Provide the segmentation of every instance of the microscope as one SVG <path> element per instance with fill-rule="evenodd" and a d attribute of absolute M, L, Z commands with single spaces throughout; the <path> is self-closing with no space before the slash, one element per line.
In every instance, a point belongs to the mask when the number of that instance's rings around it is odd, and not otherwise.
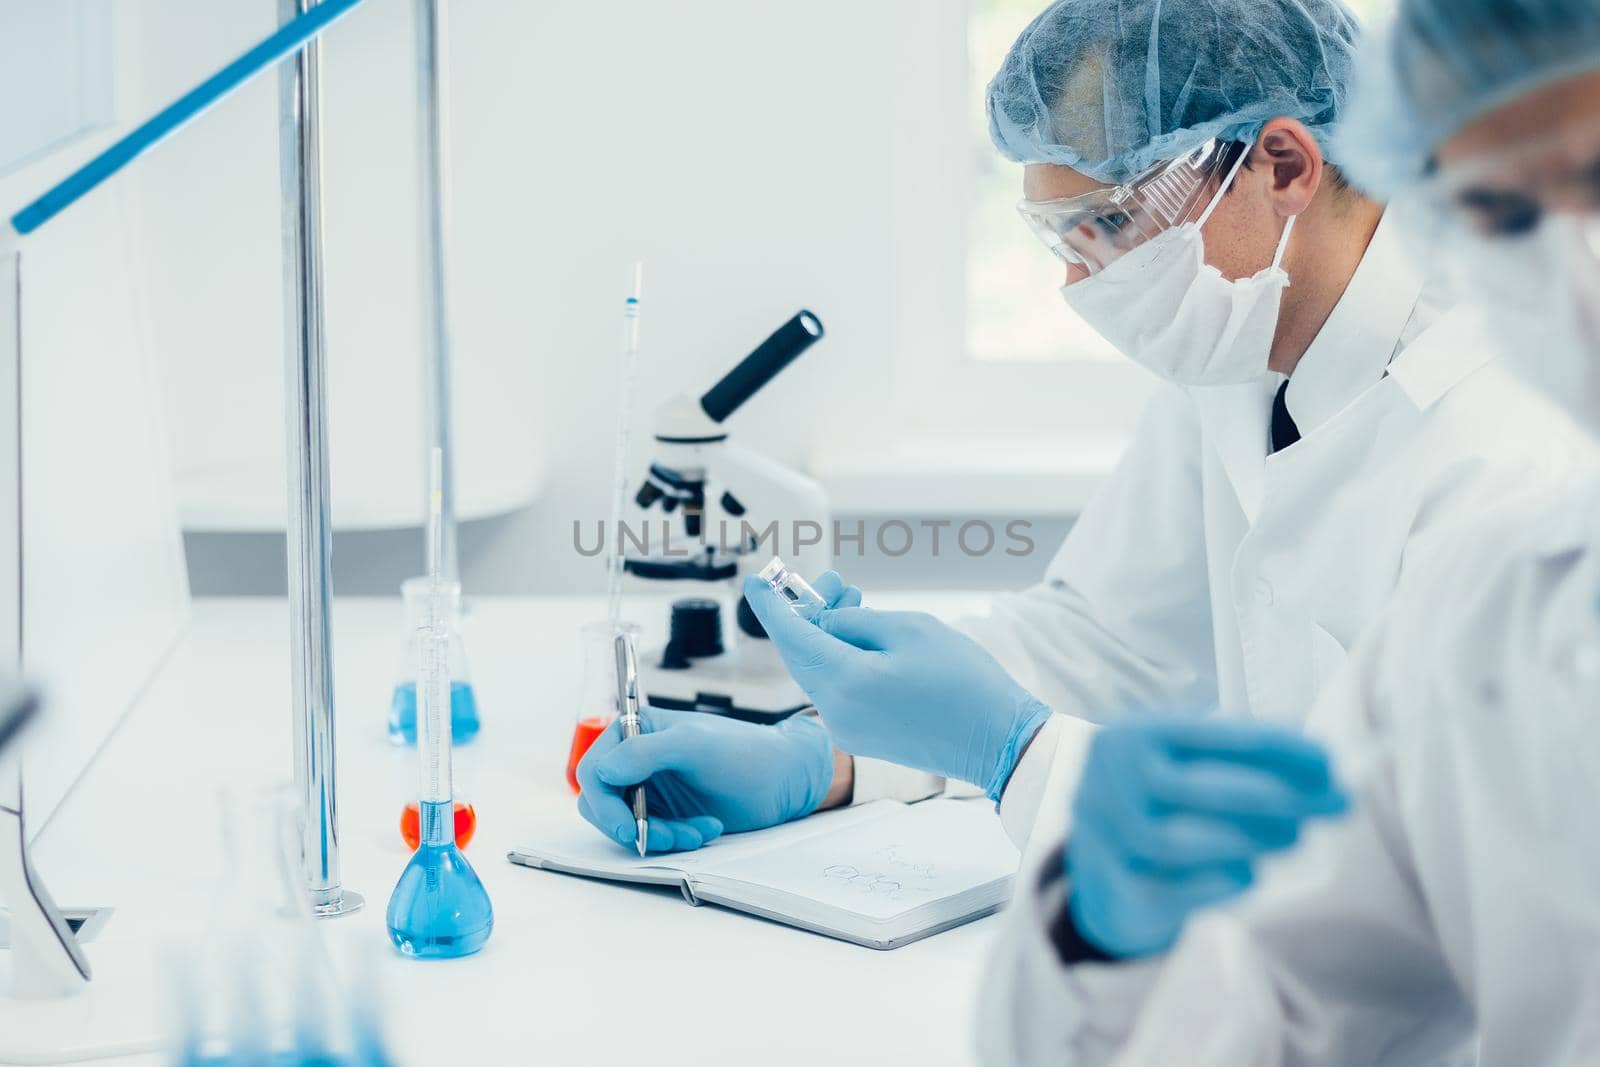
<path fill-rule="evenodd" d="M 634 500 L 647 514 L 657 509 L 667 520 L 658 526 L 662 536 L 650 544 L 651 523 L 645 523 L 646 538 L 630 537 L 628 547 L 640 554 L 625 557 L 625 572 L 647 582 L 680 583 L 686 595 L 672 603 L 668 642 L 641 655 L 640 678 L 650 704 L 662 708 L 702 711 L 762 723 L 777 722 L 810 704 L 791 678 L 741 593 L 741 582 L 776 555 L 782 555 L 792 570 L 811 577 L 831 566 L 831 513 L 819 483 L 731 440 L 724 424 L 739 408 L 824 335 L 822 324 L 811 312 L 801 311 L 776 331 L 698 399 L 679 394 L 659 406 L 654 415 L 654 452 L 647 477 Z M 724 626 L 724 608 L 732 606 L 733 626 Z"/>

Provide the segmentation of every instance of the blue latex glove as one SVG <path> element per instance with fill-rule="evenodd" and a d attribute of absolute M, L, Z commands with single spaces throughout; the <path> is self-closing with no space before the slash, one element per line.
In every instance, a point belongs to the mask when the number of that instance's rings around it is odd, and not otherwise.
<path fill-rule="evenodd" d="M 1189 914 L 1240 895 L 1253 883 L 1257 858 L 1296 844 L 1304 820 L 1342 814 L 1349 806 L 1322 747 L 1299 734 L 1251 722 L 1186 719 L 1145 720 L 1113 725 L 1100 730 L 1093 739 L 1073 806 L 1073 824 L 1065 855 L 1072 921 L 1083 941 L 1117 958 L 1133 958 L 1162 952 L 1173 946 Z"/>
<path fill-rule="evenodd" d="M 625 742 L 615 722 L 597 739 L 577 768 L 580 813 L 606 836 L 631 849 L 638 833 L 623 789 L 645 781 L 649 815 L 647 847 L 650 852 L 686 851 L 708 844 L 723 833 L 759 829 L 807 816 L 821 804 L 832 782 L 834 746 L 826 730 L 814 716 L 793 717 L 776 725 L 758 725 L 706 713 L 641 708 L 644 734 Z"/>
<path fill-rule="evenodd" d="M 577 769 L 580 813 L 607 836 L 632 849 L 638 833 L 622 790 L 646 779 L 649 813 L 647 849 L 652 852 L 686 851 L 701 847 L 724 833 L 762 829 L 811 814 L 822 801 L 833 779 L 833 745 L 826 729 L 812 717 L 794 718 L 776 726 L 759 726 L 704 713 L 647 708 L 640 710 L 646 733 L 625 743 L 616 723 L 597 739 Z M 861 604 L 861 592 L 830 570 L 812 586 L 832 607 L 853 607 Z"/>
<path fill-rule="evenodd" d="M 744 593 L 791 674 L 819 710 L 842 751 L 877 758 L 978 785 L 996 802 L 1028 742 L 1048 718 L 1050 710 L 1030 695 L 975 641 L 929 615 L 841 606 L 824 610 L 812 623 L 799 618 L 764 582 L 753 576 L 745 580 Z"/>

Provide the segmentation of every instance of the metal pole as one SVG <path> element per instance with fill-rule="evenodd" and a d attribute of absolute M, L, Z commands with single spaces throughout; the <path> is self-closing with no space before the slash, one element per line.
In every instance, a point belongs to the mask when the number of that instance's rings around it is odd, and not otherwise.
<path fill-rule="evenodd" d="M 443 455 L 442 506 L 443 510 L 442 543 L 444 576 L 449 580 L 460 580 L 457 548 L 451 403 L 451 334 L 448 295 L 448 269 L 451 237 L 448 42 L 445 0 L 416 0 L 419 80 L 419 146 L 420 162 L 422 291 L 420 300 L 424 371 L 424 422 L 430 436 L 423 450 L 422 484 L 424 500 L 429 492 L 428 457 L 435 446 Z"/>
<path fill-rule="evenodd" d="M 287 548 L 295 743 L 295 781 L 300 808 L 303 869 L 314 912 L 323 916 L 345 915 L 363 906 L 362 896 L 341 886 L 336 777 L 334 697 L 330 617 L 331 537 L 324 335 L 320 136 L 320 43 L 311 42 L 280 75 L 280 165 L 286 294 L 286 387 L 289 472 Z M 316 5 L 316 0 L 279 0 L 280 22 L 291 20 Z"/>

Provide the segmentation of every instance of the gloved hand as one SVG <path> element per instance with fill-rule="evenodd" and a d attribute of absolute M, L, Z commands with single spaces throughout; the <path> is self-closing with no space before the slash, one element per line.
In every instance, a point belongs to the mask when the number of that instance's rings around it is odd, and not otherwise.
<path fill-rule="evenodd" d="M 624 788 L 645 781 L 649 815 L 647 847 L 650 852 L 687 851 L 709 843 L 722 834 L 764 828 L 809 815 L 822 803 L 832 781 L 834 748 L 828 732 L 814 716 L 796 716 L 775 725 L 758 725 L 706 713 L 644 708 L 640 713 L 645 733 L 623 742 L 619 723 L 613 723 L 594 743 L 577 768 L 580 813 L 606 836 L 632 849 L 638 835 L 631 809 L 624 799 Z"/>
<path fill-rule="evenodd" d="M 801 619 L 758 577 L 746 578 L 744 594 L 792 675 L 818 709 L 840 748 L 853 754 L 878 758 L 979 786 L 996 802 L 1028 742 L 1048 718 L 1050 710 L 1030 695 L 975 641 L 928 615 L 839 606 L 824 610 L 813 623 Z"/>
<path fill-rule="evenodd" d="M 1349 807 L 1322 746 L 1298 734 L 1256 723 L 1187 718 L 1146 720 L 1112 725 L 1100 730 L 1092 741 L 1073 806 L 1074 819 L 1065 854 L 1071 919 L 1083 941 L 1117 958 L 1133 958 L 1162 952 L 1173 946 L 1189 914 L 1240 895 L 1253 883 L 1257 858 L 1296 844 L 1304 820 L 1342 814 Z"/>
<path fill-rule="evenodd" d="M 646 707 L 640 710 L 645 733 L 625 743 L 616 723 L 598 737 L 577 769 L 580 813 L 603 833 L 627 847 L 634 847 L 638 831 L 622 794 L 625 787 L 647 780 L 649 818 L 647 848 L 651 852 L 689 851 L 709 843 L 722 834 L 763 828 L 809 815 L 823 801 L 833 779 L 833 745 L 827 731 L 814 717 L 792 718 L 776 726 L 761 726 L 698 712 L 681 712 Z M 861 590 L 844 584 L 835 572 L 827 572 L 812 586 L 832 606 L 859 606 Z"/>

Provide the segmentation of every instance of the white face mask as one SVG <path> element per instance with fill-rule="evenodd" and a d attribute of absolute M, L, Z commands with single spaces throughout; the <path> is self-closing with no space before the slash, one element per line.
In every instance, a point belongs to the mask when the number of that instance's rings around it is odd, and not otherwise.
<path fill-rule="evenodd" d="M 1476 244 L 1484 254 L 1451 254 L 1448 258 L 1462 292 L 1486 306 L 1491 327 L 1507 368 L 1556 403 L 1592 432 L 1600 433 L 1600 219 L 1550 215 L 1540 225 L 1538 232 L 1523 239 Z"/>
<path fill-rule="evenodd" d="M 1200 219 L 1166 231 L 1111 263 L 1105 270 L 1061 289 L 1065 302 L 1124 355 L 1165 379 L 1184 385 L 1211 386 L 1253 381 L 1267 372 L 1283 294 L 1290 281 L 1281 265 L 1296 218 L 1288 219 L 1270 267 L 1252 277 L 1234 283 L 1206 263 L 1202 229 L 1226 192 L 1246 156 L 1242 156 Z"/>

